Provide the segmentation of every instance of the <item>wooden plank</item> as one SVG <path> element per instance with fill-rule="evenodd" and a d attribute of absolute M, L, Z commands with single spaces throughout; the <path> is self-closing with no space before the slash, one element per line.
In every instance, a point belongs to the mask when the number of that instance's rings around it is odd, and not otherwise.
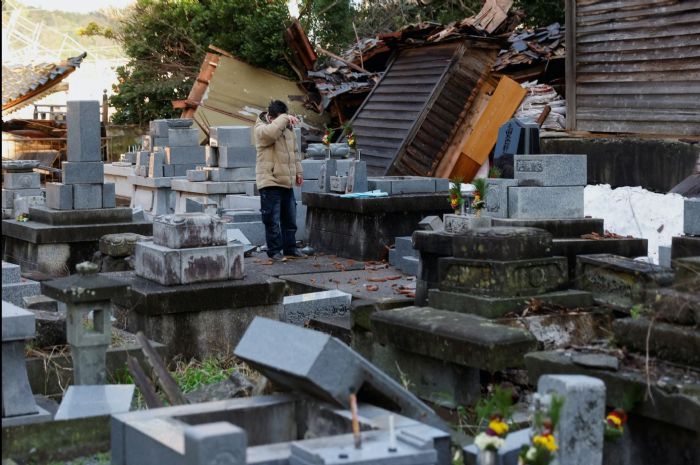
<path fill-rule="evenodd" d="M 450 178 L 462 176 L 465 181 L 469 181 L 473 178 L 469 177 L 474 164 L 465 159 L 469 158 L 478 165 L 482 165 L 495 145 L 500 126 L 510 119 L 526 94 L 526 90 L 521 87 L 518 83 L 504 76 L 497 87 L 485 110 L 480 116 L 470 136 L 462 147 L 459 156 L 450 172 Z"/>
<path fill-rule="evenodd" d="M 577 18 L 577 25 L 588 25 L 611 21 L 635 21 L 641 18 L 652 16 L 661 16 L 674 13 L 687 11 L 698 10 L 700 7 L 696 2 L 682 1 L 680 2 L 663 5 L 653 4 L 632 10 L 617 10 L 604 13 L 589 14 L 581 13 Z"/>
<path fill-rule="evenodd" d="M 688 71 L 684 73 L 658 72 L 622 73 L 588 73 L 584 74 L 580 73 L 577 80 L 577 84 L 593 83 L 634 82 L 665 82 L 684 81 L 690 79 L 700 81 L 700 67 L 696 70 Z"/>
<path fill-rule="evenodd" d="M 409 86 L 422 85 L 434 85 L 440 77 L 439 75 L 420 76 L 414 77 L 394 77 L 392 74 L 383 84 L 384 86 L 391 85 L 405 85 Z"/>
<path fill-rule="evenodd" d="M 364 107 L 369 109 L 371 104 L 376 110 L 376 105 L 386 102 L 401 103 L 414 107 L 421 106 L 416 104 L 416 103 L 420 104 L 425 100 L 425 96 L 418 94 L 375 94 L 375 97 Z"/>
<path fill-rule="evenodd" d="M 595 132 L 617 132 L 643 134 L 668 134 L 688 136 L 697 136 L 700 132 L 700 123 L 690 123 L 684 124 L 676 122 L 639 122 L 617 121 L 595 121 L 581 120 L 579 126 L 579 130 Z"/>
<path fill-rule="evenodd" d="M 168 371 L 161 357 L 153 348 L 141 330 L 135 334 L 145 356 L 145 359 L 150 365 L 156 375 L 158 383 L 165 393 L 169 401 L 170 405 L 183 405 L 188 403 L 179 387 Z"/>
<path fill-rule="evenodd" d="M 673 48 L 646 50 L 641 51 L 635 50 L 598 53 L 585 53 L 579 52 L 577 55 L 577 63 L 582 64 L 592 63 L 621 62 L 656 61 L 683 59 L 700 58 L 700 46 L 694 45 L 687 46 L 682 45 Z"/>
<path fill-rule="evenodd" d="M 577 95 L 576 90 L 577 70 L 576 61 L 578 41 L 576 35 L 577 0 L 566 0 L 565 13 L 565 22 L 567 26 L 565 30 L 565 40 L 567 45 L 565 52 L 565 75 L 567 78 L 565 82 L 566 96 L 566 129 L 576 129 L 576 101 Z"/>
<path fill-rule="evenodd" d="M 405 131 L 413 125 L 413 121 L 409 121 L 405 122 L 401 121 L 375 120 L 368 120 L 363 117 L 358 119 L 353 123 L 353 127 L 362 128 L 378 128 L 385 129 L 398 130 Z"/>
<path fill-rule="evenodd" d="M 617 10 L 627 10 L 639 8 L 644 8 L 653 5 L 672 4 L 677 2 L 679 0 L 656 0 L 652 1 L 646 0 L 624 0 L 604 2 L 593 0 L 577 0 L 578 5 L 577 6 L 581 15 L 588 14 L 595 12 L 601 12 Z"/>
<path fill-rule="evenodd" d="M 577 66 L 577 73 L 582 74 L 600 72 L 612 73 L 615 72 L 644 72 L 665 71 L 669 72 L 676 71 L 682 72 L 693 69 L 700 69 L 700 60 L 694 59 L 678 59 L 674 60 L 633 62 L 621 63 L 589 64 L 581 64 Z"/>
<path fill-rule="evenodd" d="M 372 120 L 376 119 L 383 120 L 413 121 L 418 114 L 419 110 L 408 111 L 395 109 L 393 104 L 390 104 L 383 108 L 374 110 L 374 109 L 364 111 L 361 118 L 363 119 Z"/>
<path fill-rule="evenodd" d="M 697 24 L 683 28 L 679 28 L 663 27 L 633 31 L 601 33 L 592 33 L 584 35 L 577 33 L 576 38 L 578 44 L 587 43 L 610 42 L 621 40 L 629 40 L 681 36 L 693 35 L 697 34 Z M 566 44 L 570 43 L 567 38 Z M 568 38 L 568 28 L 567 30 L 567 36 Z"/>
<path fill-rule="evenodd" d="M 658 83 L 652 82 L 645 82 L 618 84 L 616 83 L 591 83 L 577 88 L 576 93 L 579 95 L 595 95 L 610 94 L 614 95 L 625 94 L 696 94 L 700 93 L 700 82 L 696 81 L 670 82 L 661 87 Z"/>
<path fill-rule="evenodd" d="M 633 111 L 626 109 L 604 108 L 606 109 L 578 109 L 578 117 L 585 120 L 610 121 L 626 121 L 630 122 L 634 121 L 653 122 L 664 122 L 700 123 L 700 113 L 696 110 L 662 109 L 637 109 Z"/>
<path fill-rule="evenodd" d="M 678 108 L 693 109 L 700 109 L 700 96 L 689 96 L 684 94 L 678 95 L 669 94 L 657 95 L 639 94 L 637 95 L 581 95 L 577 96 L 578 105 L 580 109 L 601 108 L 645 108 L 674 109 Z"/>
<path fill-rule="evenodd" d="M 144 372 L 141 366 L 136 358 L 131 356 L 127 355 L 127 363 L 128 369 L 134 380 L 136 385 L 140 391 L 148 408 L 157 408 L 165 406 L 157 394 L 153 385 Z"/>
<path fill-rule="evenodd" d="M 646 39 L 622 40 L 610 43 L 603 43 L 579 44 L 577 50 L 581 53 L 612 53 L 624 51 L 631 51 L 652 50 L 672 48 L 682 45 L 687 46 L 700 45 L 700 34 L 693 34 L 695 35 L 659 37 Z"/>

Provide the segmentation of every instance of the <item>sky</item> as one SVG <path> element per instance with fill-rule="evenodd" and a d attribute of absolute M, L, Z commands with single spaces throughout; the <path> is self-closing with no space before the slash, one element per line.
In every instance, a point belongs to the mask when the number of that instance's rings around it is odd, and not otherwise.
<path fill-rule="evenodd" d="M 34 7 L 51 11 L 56 10 L 83 13 L 86 13 L 99 10 L 103 8 L 122 8 L 134 3 L 135 0 L 50 0 L 16 0 L 29 7 Z"/>

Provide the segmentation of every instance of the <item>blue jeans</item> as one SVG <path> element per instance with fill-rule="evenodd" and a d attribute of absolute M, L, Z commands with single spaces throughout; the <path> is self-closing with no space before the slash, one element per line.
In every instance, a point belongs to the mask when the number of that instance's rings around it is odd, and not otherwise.
<path fill-rule="evenodd" d="M 296 219 L 296 203 L 293 189 L 289 188 L 275 187 L 267 187 L 260 190 L 262 220 L 265 226 L 267 249 L 268 256 L 272 256 L 279 252 L 292 253 L 296 247 L 296 243 L 295 234 L 297 230 Z"/>

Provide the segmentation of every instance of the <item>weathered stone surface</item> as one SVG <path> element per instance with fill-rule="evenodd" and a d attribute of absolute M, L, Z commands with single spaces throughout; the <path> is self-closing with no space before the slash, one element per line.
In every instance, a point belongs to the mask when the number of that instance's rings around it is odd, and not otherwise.
<path fill-rule="evenodd" d="M 99 209 L 103 207 L 103 201 L 102 197 L 103 193 L 103 184 L 73 184 L 73 207 L 75 210 L 90 209 Z"/>
<path fill-rule="evenodd" d="M 108 209 L 103 209 L 100 207 L 93 209 L 61 211 L 55 211 L 49 208 L 43 207 L 32 207 L 29 212 L 30 220 L 38 222 L 58 226 L 87 225 L 96 224 L 119 223 L 131 222 L 133 213 L 131 208 L 124 207 Z"/>
<path fill-rule="evenodd" d="M 595 233 L 602 236 L 604 233 L 604 220 L 592 218 L 558 219 L 526 219 L 504 218 L 493 218 L 493 226 L 527 227 L 543 229 L 550 233 L 555 238 L 577 238 L 585 234 Z"/>
<path fill-rule="evenodd" d="M 2 305 L 2 342 L 10 341 L 25 340 L 33 337 L 35 333 L 35 317 L 31 312 L 11 303 L 7 301 L 3 300 Z"/>
<path fill-rule="evenodd" d="M 28 172 L 8 172 L 3 175 L 3 187 L 10 190 L 21 189 L 37 189 L 41 187 L 40 173 Z"/>
<path fill-rule="evenodd" d="M 199 129 L 195 128 L 168 128 L 168 147 L 182 147 L 199 146 Z"/>
<path fill-rule="evenodd" d="M 168 125 L 167 120 L 163 119 L 156 119 L 158 120 L 153 120 L 149 122 L 149 130 L 153 137 L 162 138 L 167 138 L 168 134 L 168 129 L 169 129 Z"/>
<path fill-rule="evenodd" d="M 41 293 L 47 296 L 64 303 L 77 304 L 95 302 L 108 302 L 113 296 L 128 294 L 128 286 L 119 281 L 114 280 L 103 274 L 74 274 L 70 276 L 49 281 L 45 281 L 41 282 Z"/>
<path fill-rule="evenodd" d="M 620 364 L 618 358 L 610 355 L 590 353 L 585 353 L 581 354 L 572 354 L 572 362 L 579 365 L 591 368 L 617 371 Z"/>
<path fill-rule="evenodd" d="M 207 181 L 208 179 L 208 171 L 202 170 L 188 170 L 187 173 L 187 180 L 193 182 L 198 182 Z"/>
<path fill-rule="evenodd" d="M 54 420 L 66 420 L 96 416 L 110 415 L 127 412 L 130 410 L 135 388 L 134 385 L 118 384 L 120 385 L 103 385 L 99 386 L 87 385 L 77 385 L 69 386 L 55 416 Z"/>
<path fill-rule="evenodd" d="M 7 173 L 22 172 L 32 172 L 34 168 L 38 167 L 40 164 L 40 160 L 19 160 L 15 159 L 13 160 L 2 160 L 2 171 Z"/>
<path fill-rule="evenodd" d="M 508 188 L 513 187 L 518 185 L 518 181 L 514 179 L 498 178 L 488 178 L 486 181 L 486 194 L 485 198 L 486 206 L 485 210 L 483 214 L 493 218 L 508 218 Z"/>
<path fill-rule="evenodd" d="M 36 319 L 36 335 L 34 339 L 34 343 L 36 347 L 43 348 L 62 345 L 66 345 L 67 341 L 66 318 L 65 314 L 56 310 L 52 311 L 33 309 L 31 311 L 34 315 Z M 57 301 L 51 299 L 55 308 L 57 308 Z"/>
<path fill-rule="evenodd" d="M 102 196 L 102 208 L 116 208 L 116 193 L 115 184 L 110 182 L 103 183 Z"/>
<path fill-rule="evenodd" d="M 562 288 L 568 282 L 567 263 L 564 257 L 550 257 L 546 258 L 507 261 L 477 260 L 454 258 L 439 258 L 440 290 L 512 297 L 541 294 Z"/>
<path fill-rule="evenodd" d="M 250 181 L 254 181 L 256 177 L 255 171 L 255 167 L 235 168 L 226 168 L 219 167 L 215 168 L 205 169 L 208 173 L 208 177 L 211 181 L 218 182 L 231 182 Z"/>
<path fill-rule="evenodd" d="M 4 284 L 2 287 L 2 299 L 18 306 L 21 306 L 25 297 L 39 294 L 40 285 L 38 282 L 22 278 L 20 282 L 8 284 Z"/>
<path fill-rule="evenodd" d="M 69 210 L 73 209 L 73 186 L 61 183 L 46 183 L 46 205 L 48 208 L 60 210 Z"/>
<path fill-rule="evenodd" d="M 594 240 L 590 239 L 574 238 L 555 238 L 553 241 L 553 254 L 557 256 L 562 256 L 567 257 L 569 268 L 569 278 L 573 282 L 576 275 L 577 258 L 579 255 L 602 254 L 611 254 L 629 258 L 646 257 L 648 253 L 648 243 L 647 239 L 635 238 L 615 238 Z"/>
<path fill-rule="evenodd" d="M 224 168 L 231 168 L 254 167 L 256 163 L 256 157 L 257 153 L 255 147 L 242 147 L 220 146 L 218 149 L 218 166 Z"/>
<path fill-rule="evenodd" d="M 164 176 L 164 165 L 166 161 L 166 153 L 162 150 L 157 150 L 152 152 L 149 160 L 148 177 L 153 178 L 158 178 Z"/>
<path fill-rule="evenodd" d="M 471 215 L 443 214 L 444 230 L 445 232 L 453 234 L 463 234 L 468 231 L 480 228 L 487 228 L 491 227 L 491 218 L 486 216 L 478 217 Z"/>
<path fill-rule="evenodd" d="M 530 300 L 535 299 L 546 305 L 568 308 L 585 308 L 593 305 L 592 295 L 588 292 L 573 290 L 566 290 L 524 297 L 509 297 L 487 296 L 442 291 L 438 289 L 429 289 L 428 294 L 428 304 L 434 308 L 472 314 L 486 318 L 500 318 L 511 312 L 521 313 L 527 307 Z"/>
<path fill-rule="evenodd" d="M 63 162 L 62 167 L 63 171 L 62 180 L 63 184 L 102 184 L 104 181 L 104 163 L 100 161 L 93 162 Z"/>
<path fill-rule="evenodd" d="M 284 308 L 284 313 L 279 320 L 302 326 L 310 319 L 316 317 L 344 315 L 349 312 L 352 296 L 348 293 L 337 290 L 330 290 L 289 296 L 285 297 L 283 302 Z"/>
<path fill-rule="evenodd" d="M 139 241 L 145 240 L 149 237 L 132 233 L 121 233 L 117 234 L 110 234 L 100 237 L 99 249 L 102 254 L 114 257 L 124 257 L 135 254 L 135 244 Z"/>
<path fill-rule="evenodd" d="M 557 462 L 562 465 L 601 465 L 603 456 L 604 424 L 601 420 L 605 415 L 605 399 L 606 390 L 604 382 L 594 377 L 575 375 L 545 375 L 540 378 L 538 384 L 538 394 L 543 395 L 547 394 L 558 395 L 564 399 L 559 421 L 556 426 L 554 434 L 560 447 L 557 453 Z"/>
<path fill-rule="evenodd" d="M 672 247 L 671 254 L 672 262 L 677 259 L 687 257 L 693 257 L 700 256 L 700 237 L 694 236 L 678 236 L 672 238 Z"/>
<path fill-rule="evenodd" d="M 249 126 L 213 126 L 209 128 L 210 132 L 209 137 L 209 144 L 213 147 L 221 147 L 225 146 L 240 147 L 252 146 L 252 128 Z"/>
<path fill-rule="evenodd" d="M 577 258 L 576 284 L 578 289 L 587 290 L 593 294 L 596 301 L 620 310 L 627 311 L 636 303 L 643 303 L 645 299 L 645 291 L 650 288 L 670 285 L 674 278 L 673 272 L 657 265 L 608 254 L 599 254 L 595 255 L 582 255 Z"/>
<path fill-rule="evenodd" d="M 508 211 L 511 218 L 526 219 L 547 219 L 570 218 L 580 218 L 584 216 L 584 186 L 550 187 L 519 187 L 508 188 Z"/>
<path fill-rule="evenodd" d="M 165 148 L 165 163 L 173 165 L 181 164 L 198 165 L 205 165 L 205 150 L 203 146 L 194 145 L 196 146 L 169 146 Z"/>
<path fill-rule="evenodd" d="M 428 231 L 440 231 L 444 229 L 444 225 L 442 219 L 438 216 L 427 216 L 421 220 L 418 224 L 418 229 Z"/>
<path fill-rule="evenodd" d="M 700 236 L 700 198 L 687 198 L 684 202 L 684 223 L 683 228 L 684 234 L 692 236 Z"/>
<path fill-rule="evenodd" d="M 669 361 L 700 368 L 700 332 L 693 327 L 676 325 L 657 321 L 652 322 L 646 318 L 626 318 L 613 321 L 613 331 L 618 345 L 624 346 L 633 351 L 645 353 L 647 348 L 646 341 L 651 327 L 651 332 L 648 339 L 649 343 L 648 347 L 650 355 Z"/>
<path fill-rule="evenodd" d="M 154 244 L 174 249 L 209 246 L 214 245 L 226 245 L 225 224 L 217 217 L 201 213 L 181 213 L 183 214 L 165 215 L 154 218 L 153 235 Z"/>
<path fill-rule="evenodd" d="M 67 139 L 67 158 L 68 162 L 97 162 L 102 160 L 100 145 L 101 130 L 100 125 L 100 105 L 97 100 L 91 101 L 83 100 L 79 101 L 75 100 L 67 101 L 67 106 L 66 125 L 68 130 Z"/>
<path fill-rule="evenodd" d="M 21 280 L 21 275 L 20 266 L 12 263 L 7 262 L 3 260 L 2 263 L 2 285 L 19 283 Z"/>
<path fill-rule="evenodd" d="M 523 366 L 523 354 L 536 349 L 537 343 L 534 337 L 525 330 L 507 327 L 479 317 L 426 307 L 407 307 L 399 309 L 379 312 L 372 315 L 372 330 L 379 343 L 391 345 L 400 349 L 469 367 L 492 371 L 510 367 Z"/>
<path fill-rule="evenodd" d="M 237 371 L 233 371 L 229 377 L 223 381 L 217 383 L 205 385 L 197 389 L 186 394 L 185 396 L 190 403 L 196 403 L 217 401 L 239 397 L 246 397 L 250 396 L 255 386 L 243 375 Z"/>
<path fill-rule="evenodd" d="M 587 182 L 587 155 L 574 155 L 544 154 L 542 155 L 514 155 L 514 179 L 518 181 L 520 186 L 585 186 Z"/>
<path fill-rule="evenodd" d="M 401 387 L 398 383 L 340 342 L 324 334 L 264 318 L 255 318 L 233 353 L 257 369 L 274 382 L 295 389 L 311 393 L 315 396 L 347 408 L 349 404 L 349 393 L 358 391 L 362 402 L 362 387 L 377 391 L 400 409 L 402 414 L 432 425 L 446 431 L 447 425 L 428 407 L 416 397 Z"/>
<path fill-rule="evenodd" d="M 700 293 L 697 291 L 700 287 L 695 287 L 695 292 L 686 292 L 674 289 L 668 288 L 651 289 L 646 292 L 646 302 L 654 311 L 657 318 L 663 321 L 684 325 L 700 324 Z"/>
<path fill-rule="evenodd" d="M 473 229 L 453 238 L 453 255 L 459 258 L 505 260 L 515 260 L 546 257 L 552 255 L 552 235 L 543 230 L 532 228 L 499 227 Z"/>

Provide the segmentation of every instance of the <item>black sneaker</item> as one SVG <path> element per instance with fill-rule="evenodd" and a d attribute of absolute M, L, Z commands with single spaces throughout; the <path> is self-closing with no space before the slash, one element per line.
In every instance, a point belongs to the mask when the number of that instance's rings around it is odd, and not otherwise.
<path fill-rule="evenodd" d="M 269 257 L 272 261 L 281 262 L 285 262 L 287 259 L 282 253 L 278 252 L 273 255 Z"/>
<path fill-rule="evenodd" d="M 289 252 L 285 252 L 285 256 L 287 257 L 300 258 L 305 258 L 308 256 L 307 255 L 303 253 L 297 248 L 296 248 Z"/>

